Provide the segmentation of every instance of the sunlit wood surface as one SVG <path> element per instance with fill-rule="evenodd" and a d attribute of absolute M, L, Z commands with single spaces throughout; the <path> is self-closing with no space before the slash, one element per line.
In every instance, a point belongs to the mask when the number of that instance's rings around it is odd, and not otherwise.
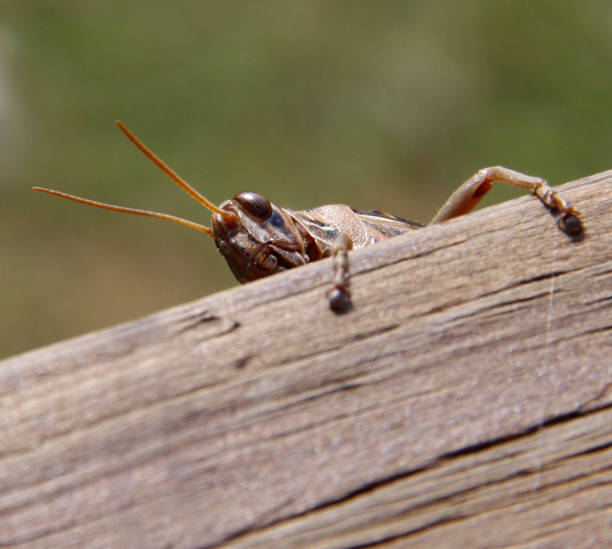
<path fill-rule="evenodd" d="M 527 196 L 351 254 L 353 310 L 339 317 L 328 310 L 325 293 L 333 272 L 327 260 L 152 315 L 141 320 L 53 345 L 0 362 L 0 546 L 14 547 L 351 547 L 386 542 L 386 547 L 605 547 L 612 542 L 612 170 L 564 185 L 560 190 L 583 214 L 585 237 L 573 240 L 557 229 L 553 218 L 534 196 Z"/>

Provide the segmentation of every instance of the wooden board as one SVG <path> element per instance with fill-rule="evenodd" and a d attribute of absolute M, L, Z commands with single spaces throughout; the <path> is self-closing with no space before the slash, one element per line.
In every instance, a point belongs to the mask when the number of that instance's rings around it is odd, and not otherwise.
<path fill-rule="evenodd" d="M 389 547 L 490 547 L 492 543 L 522 547 L 603 547 L 612 540 L 612 170 L 564 185 L 561 192 L 583 212 L 585 238 L 572 240 L 556 228 L 553 219 L 535 197 L 526 196 L 350 254 L 354 310 L 342 317 L 329 312 L 324 294 L 332 277 L 330 261 L 323 261 L 122 325 L 0 361 L 0 545 L 11 547 L 311 547 L 354 547 L 386 542 Z"/>

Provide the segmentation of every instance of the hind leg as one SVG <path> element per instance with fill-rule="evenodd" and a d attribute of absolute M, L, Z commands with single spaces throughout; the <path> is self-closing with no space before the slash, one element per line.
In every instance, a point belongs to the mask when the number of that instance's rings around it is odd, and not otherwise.
<path fill-rule="evenodd" d="M 449 198 L 429 224 L 437 223 L 469 213 L 491 188 L 494 181 L 500 181 L 521 188 L 525 189 L 534 194 L 541 200 L 544 205 L 554 212 L 560 212 L 558 223 L 560 228 L 569 235 L 578 235 L 583 229 L 579 218 L 580 212 L 576 210 L 561 196 L 551 188 L 544 179 L 527 175 L 501 166 L 483 168 L 462 184 Z"/>

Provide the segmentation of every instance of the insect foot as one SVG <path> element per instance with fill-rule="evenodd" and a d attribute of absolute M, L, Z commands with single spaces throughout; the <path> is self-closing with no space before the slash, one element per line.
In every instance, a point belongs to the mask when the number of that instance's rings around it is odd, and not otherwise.
<path fill-rule="evenodd" d="M 570 236 L 574 237 L 583 233 L 583 226 L 580 217 L 581 213 L 570 205 L 565 198 L 564 198 L 555 191 L 543 180 L 532 191 L 553 213 L 560 214 L 558 218 L 557 223 L 560 229 Z"/>
<path fill-rule="evenodd" d="M 581 235 L 584 231 L 582 223 L 580 219 L 577 215 L 569 213 L 565 213 L 561 215 L 558 221 L 558 225 L 560 229 L 570 236 L 575 237 Z"/>

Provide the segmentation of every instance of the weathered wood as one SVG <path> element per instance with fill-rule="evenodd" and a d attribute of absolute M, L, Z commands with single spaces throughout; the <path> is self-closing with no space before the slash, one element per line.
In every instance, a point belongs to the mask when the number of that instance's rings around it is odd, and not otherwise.
<path fill-rule="evenodd" d="M 551 547 L 604 546 L 612 541 L 612 170 L 563 186 L 562 193 L 582 211 L 587 234 L 574 241 L 555 228 L 553 219 L 535 198 L 527 196 L 351 254 L 354 310 L 340 317 L 329 312 L 324 294 L 333 273 L 328 260 L 227 291 L 137 321 L 30 352 L 0 363 L 0 545 L 14 547 L 202 547 L 225 543 L 232 547 L 277 546 L 346 547 L 388 541 L 388 546 L 477 547 L 500 545 Z"/>

